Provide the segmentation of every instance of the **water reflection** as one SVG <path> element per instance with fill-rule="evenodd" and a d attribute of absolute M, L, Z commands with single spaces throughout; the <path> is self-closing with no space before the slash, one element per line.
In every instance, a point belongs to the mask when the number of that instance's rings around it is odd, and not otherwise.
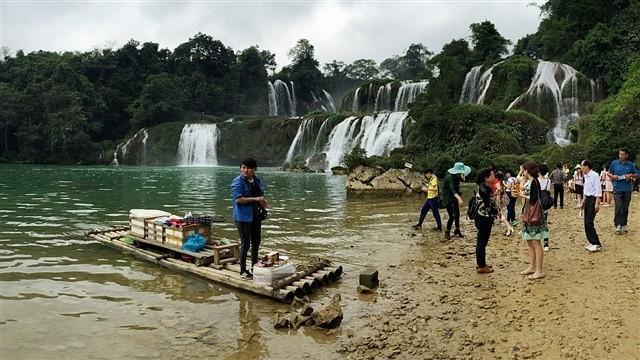
<path fill-rule="evenodd" d="M 300 358 L 307 354 L 336 358 L 332 350 L 336 335 L 306 328 L 290 333 L 273 330 L 273 312 L 289 310 L 287 306 L 168 270 L 100 245 L 83 237 L 83 231 L 112 224 L 127 224 L 129 208 L 161 208 L 180 215 L 185 213 L 222 215 L 227 222 L 214 224 L 215 235 L 237 238 L 231 219 L 230 181 L 239 173 L 237 167 L 194 168 L 180 167 L 97 167 L 2 166 L 0 213 L 0 268 L 3 308 L 0 323 L 4 343 L 3 354 L 5 358 L 41 358 L 54 349 L 68 359 L 85 358 L 87 353 L 110 354 L 109 358 L 160 357 Z M 402 251 L 411 242 L 401 234 L 414 219 L 421 203 L 421 199 L 346 199 L 345 177 L 320 174 L 285 173 L 275 169 L 260 168 L 258 174 L 265 182 L 270 203 L 270 216 L 264 225 L 263 248 L 278 250 L 297 259 L 319 256 L 328 257 L 345 266 L 345 277 L 343 281 L 314 294 L 313 300 L 322 301 L 339 291 L 345 299 L 345 322 L 358 322 L 358 314 L 375 311 L 376 304 L 359 301 L 353 287 L 359 267 L 382 261 L 375 251 L 381 250 L 387 255 Z M 38 345 L 29 347 L 25 340 L 38 337 Z"/>

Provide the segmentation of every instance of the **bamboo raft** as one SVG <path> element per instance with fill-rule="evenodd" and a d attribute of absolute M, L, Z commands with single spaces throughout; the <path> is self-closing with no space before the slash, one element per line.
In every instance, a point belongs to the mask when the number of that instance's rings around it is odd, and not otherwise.
<path fill-rule="evenodd" d="M 86 235 L 102 244 L 129 254 L 133 255 L 137 258 L 151 262 L 172 270 L 191 274 L 210 281 L 270 298 L 280 302 L 290 303 L 296 297 L 301 297 L 321 287 L 339 279 L 343 271 L 342 266 L 332 266 L 330 261 L 323 259 L 319 259 L 308 264 L 296 266 L 296 272 L 289 276 L 276 282 L 271 286 L 254 282 L 240 277 L 239 270 L 239 264 L 227 262 L 217 266 L 206 261 L 201 261 L 202 257 L 196 257 L 194 263 L 175 258 L 178 253 L 167 249 L 151 246 L 144 246 L 149 244 L 138 237 L 130 235 L 128 226 L 123 226 L 106 229 L 90 231 Z M 121 240 L 126 236 L 133 238 L 138 246 L 127 244 Z"/>

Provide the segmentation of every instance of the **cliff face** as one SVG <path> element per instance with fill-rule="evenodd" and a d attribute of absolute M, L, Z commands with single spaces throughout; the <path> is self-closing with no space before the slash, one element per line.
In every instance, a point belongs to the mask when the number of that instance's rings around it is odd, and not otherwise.
<path fill-rule="evenodd" d="M 287 152 L 300 124 L 301 119 L 294 118 L 264 117 L 236 117 L 228 120 L 214 122 L 220 132 L 216 144 L 217 161 L 219 165 L 234 165 L 240 163 L 241 159 L 248 156 L 252 156 L 256 158 L 261 166 L 280 166 L 286 157 Z M 119 165 L 177 165 L 179 161 L 179 147 L 181 134 L 186 122 L 168 122 L 140 131 L 117 147 L 117 156 Z"/>

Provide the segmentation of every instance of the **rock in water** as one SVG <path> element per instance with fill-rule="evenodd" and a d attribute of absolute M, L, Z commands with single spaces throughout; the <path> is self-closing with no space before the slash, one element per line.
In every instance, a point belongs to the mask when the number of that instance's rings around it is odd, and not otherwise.
<path fill-rule="evenodd" d="M 340 304 L 341 299 L 339 294 L 336 294 L 331 301 L 325 308 L 315 311 L 312 315 L 312 319 L 314 320 L 315 324 L 321 327 L 330 329 L 339 326 L 343 318 L 343 313 Z"/>

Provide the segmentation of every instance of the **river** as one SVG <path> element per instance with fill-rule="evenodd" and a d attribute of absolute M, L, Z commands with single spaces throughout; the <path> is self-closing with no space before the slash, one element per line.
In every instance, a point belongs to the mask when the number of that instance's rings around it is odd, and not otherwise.
<path fill-rule="evenodd" d="M 356 329 L 368 315 L 380 310 L 375 296 L 357 295 L 358 273 L 366 265 L 377 267 L 396 261 L 412 242 L 408 229 L 415 219 L 422 200 L 418 197 L 383 199 L 347 199 L 344 175 L 286 173 L 276 169 L 258 168 L 258 174 L 266 185 L 270 214 L 263 227 L 263 249 L 278 250 L 295 260 L 316 256 L 326 257 L 346 268 L 342 280 L 311 294 L 312 306 L 320 306 L 336 293 L 341 293 L 345 317 L 341 328 L 332 332 L 310 328 L 287 331 L 273 329 L 274 313 L 290 311 L 290 306 L 171 271 L 103 246 L 83 236 L 88 230 L 127 222 L 129 208 L 161 209 L 180 215 L 186 213 L 222 215 L 226 222 L 214 224 L 214 235 L 235 239 L 238 235 L 230 219 L 231 205 L 229 184 L 238 171 L 237 167 L 92 167 L 13 165 L 0 165 L 0 304 L 1 356 L 6 359 L 75 359 L 98 358 L 111 359 L 191 357 L 245 359 L 317 358 L 341 358 L 334 351 L 335 343 L 345 329 Z"/>

